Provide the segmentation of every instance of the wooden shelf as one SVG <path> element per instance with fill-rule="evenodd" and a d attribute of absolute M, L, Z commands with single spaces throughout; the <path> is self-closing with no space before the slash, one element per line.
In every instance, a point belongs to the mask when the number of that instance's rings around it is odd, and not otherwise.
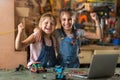
<path fill-rule="evenodd" d="M 106 3 L 115 3 L 115 1 L 113 0 L 87 0 L 87 2 L 93 2 Z"/>

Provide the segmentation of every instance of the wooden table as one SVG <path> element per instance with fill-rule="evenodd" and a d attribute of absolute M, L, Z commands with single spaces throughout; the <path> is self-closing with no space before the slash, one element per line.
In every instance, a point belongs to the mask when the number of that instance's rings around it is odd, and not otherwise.
<path fill-rule="evenodd" d="M 81 46 L 81 50 L 87 50 L 85 51 L 90 50 L 120 50 L 120 46 L 108 46 L 96 45 L 83 45 L 85 46 Z"/>
<path fill-rule="evenodd" d="M 99 54 L 104 53 L 108 53 L 106 54 L 112 53 L 116 53 L 120 54 L 120 46 L 108 46 L 94 45 L 83 45 L 85 46 L 81 46 L 80 50 L 81 48 L 81 51 L 79 56 L 80 64 L 90 64 L 90 63 L 92 59 L 93 54 L 94 56 L 94 52 L 98 54 L 99 52 Z M 120 58 L 119 56 L 118 63 L 119 65 L 120 63 Z"/>
<path fill-rule="evenodd" d="M 53 69 L 46 69 L 49 70 L 45 73 L 33 73 L 28 70 L 20 71 L 15 72 L 15 70 L 6 70 L 8 71 L 4 70 L 0 70 L 0 80 L 55 80 L 55 72 L 54 74 Z M 68 73 L 66 72 L 71 73 L 71 71 L 76 70 L 76 71 L 80 71 L 85 72 L 83 71 L 87 72 L 88 69 L 84 68 L 70 69 L 71 68 L 67 69 L 67 67 L 64 71 L 64 73 Z M 113 76 L 113 77 L 105 79 L 89 79 L 92 80 L 120 80 L 120 77 Z M 77 77 L 71 77 L 72 79 L 70 80 L 90 80 L 88 79 L 84 79 Z M 116 72 L 119 73 L 120 69 L 119 70 L 117 67 Z M 44 79 L 43 76 L 46 76 Z"/>

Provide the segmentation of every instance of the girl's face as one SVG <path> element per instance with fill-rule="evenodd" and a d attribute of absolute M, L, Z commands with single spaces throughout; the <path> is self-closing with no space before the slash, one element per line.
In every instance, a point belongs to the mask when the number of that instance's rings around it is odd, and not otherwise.
<path fill-rule="evenodd" d="M 42 24 L 38 26 L 41 26 L 42 31 L 43 31 L 47 34 L 51 34 L 55 29 L 55 21 L 53 20 L 49 17 L 45 18 L 41 23 Z"/>
<path fill-rule="evenodd" d="M 69 13 L 65 12 L 62 12 L 61 15 L 60 19 L 61 23 L 61 26 L 64 28 L 62 29 L 69 31 L 67 30 L 72 30 L 72 17 Z"/>

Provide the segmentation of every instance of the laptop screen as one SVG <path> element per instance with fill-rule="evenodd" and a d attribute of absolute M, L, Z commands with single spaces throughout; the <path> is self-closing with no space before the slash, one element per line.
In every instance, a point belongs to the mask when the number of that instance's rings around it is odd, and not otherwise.
<path fill-rule="evenodd" d="M 90 65 L 88 76 L 88 78 L 95 78 L 110 77 L 114 75 L 114 74 L 118 59 L 119 54 L 94 54 L 92 60 L 91 64 Z"/>

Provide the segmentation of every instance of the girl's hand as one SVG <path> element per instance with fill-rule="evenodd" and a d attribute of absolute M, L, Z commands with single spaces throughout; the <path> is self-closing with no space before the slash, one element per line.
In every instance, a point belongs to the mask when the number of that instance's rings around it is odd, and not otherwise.
<path fill-rule="evenodd" d="M 42 34 L 42 30 L 38 28 L 35 28 L 34 31 L 34 33 L 36 33 L 35 39 L 36 41 L 40 41 L 41 39 Z"/>
<path fill-rule="evenodd" d="M 18 31 L 21 32 L 25 29 L 25 28 L 21 22 L 18 26 Z"/>
<path fill-rule="evenodd" d="M 98 19 L 98 17 L 96 13 L 95 12 L 91 12 L 93 13 L 90 13 L 91 18 L 95 21 L 99 20 Z"/>

